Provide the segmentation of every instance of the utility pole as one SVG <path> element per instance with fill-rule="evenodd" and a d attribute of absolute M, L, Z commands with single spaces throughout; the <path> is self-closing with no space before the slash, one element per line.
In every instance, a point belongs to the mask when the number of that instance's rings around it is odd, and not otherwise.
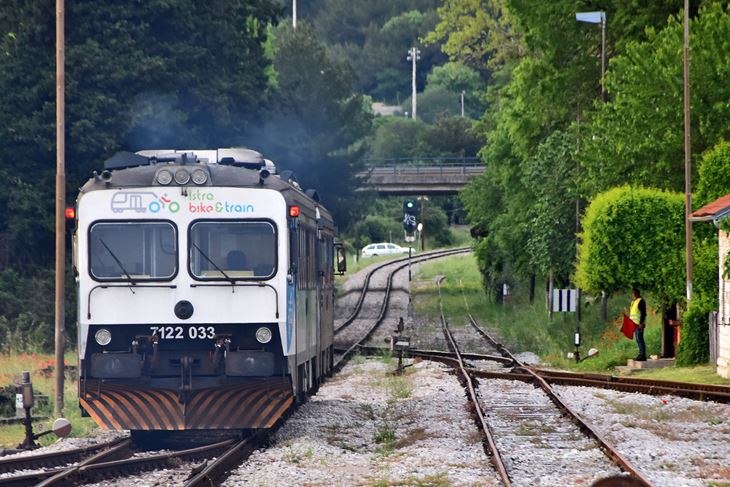
<path fill-rule="evenodd" d="M 297 25 L 297 0 L 292 0 L 292 25 L 293 29 L 296 29 Z"/>
<path fill-rule="evenodd" d="M 407 60 L 412 62 L 412 107 L 411 118 L 416 121 L 417 107 L 416 77 L 416 64 L 419 59 L 420 61 L 420 50 L 415 47 L 411 47 L 408 52 Z"/>
<path fill-rule="evenodd" d="M 462 119 L 465 115 L 464 106 L 464 101 L 465 91 L 463 90 L 462 89 L 460 98 L 461 100 L 461 115 Z"/>
<path fill-rule="evenodd" d="M 606 17 L 604 12 L 601 17 L 601 96 L 602 102 L 606 102 L 605 75 L 606 51 Z"/>
<path fill-rule="evenodd" d="M 691 191 L 691 167 L 690 96 L 689 21 L 689 0 L 684 0 L 684 141 L 685 163 L 685 221 L 686 261 L 686 297 L 688 302 L 692 300 L 693 287 L 692 223 L 689 218 L 692 210 Z"/>
<path fill-rule="evenodd" d="M 56 0 L 56 140 L 57 152 L 56 179 L 56 203 L 55 288 L 55 386 L 56 390 L 55 405 L 55 412 L 57 416 L 61 416 L 63 412 L 64 400 L 64 349 L 65 305 L 65 206 L 66 202 L 65 153 L 65 90 L 64 11 L 64 0 Z"/>

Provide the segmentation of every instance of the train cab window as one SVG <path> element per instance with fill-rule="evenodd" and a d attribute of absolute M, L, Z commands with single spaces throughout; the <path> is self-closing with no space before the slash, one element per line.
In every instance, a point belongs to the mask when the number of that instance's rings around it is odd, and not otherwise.
<path fill-rule="evenodd" d="M 277 246 L 276 229 L 272 223 L 264 221 L 197 221 L 190 226 L 189 266 L 191 274 L 195 279 L 210 280 L 221 280 L 234 279 L 238 280 L 271 278 L 276 272 L 276 254 Z"/>
<path fill-rule="evenodd" d="M 92 225 L 89 231 L 89 272 L 95 280 L 116 281 L 171 280 L 177 273 L 177 234 L 175 226 L 168 222 L 99 222 Z"/>

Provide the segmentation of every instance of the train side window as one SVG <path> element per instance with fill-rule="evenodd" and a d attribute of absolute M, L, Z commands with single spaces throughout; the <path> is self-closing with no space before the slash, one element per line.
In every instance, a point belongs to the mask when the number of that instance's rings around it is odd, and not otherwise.
<path fill-rule="evenodd" d="M 171 280 L 177 274 L 178 266 L 177 243 L 177 229 L 171 222 L 159 221 L 106 221 L 93 223 L 89 230 L 89 274 L 97 281 L 124 281 Z"/>

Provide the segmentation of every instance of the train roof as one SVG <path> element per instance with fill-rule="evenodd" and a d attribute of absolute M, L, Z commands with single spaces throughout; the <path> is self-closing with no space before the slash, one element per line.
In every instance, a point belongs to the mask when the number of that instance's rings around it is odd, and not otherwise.
<path fill-rule="evenodd" d="M 79 199 L 84 193 L 100 190 L 120 189 L 158 186 L 162 188 L 184 187 L 193 188 L 218 187 L 263 188 L 280 191 L 289 205 L 295 204 L 312 211 L 303 212 L 314 218 L 314 207 L 319 208 L 326 220 L 332 221 L 332 217 L 320 202 L 319 195 L 313 188 L 303 191 L 291 171 L 283 171 L 277 175 L 276 167 L 259 153 L 250 149 L 218 149 L 214 150 L 148 150 L 135 153 L 127 152 L 119 152 L 104 162 L 104 171 L 100 174 L 94 171 L 93 175 L 80 189 Z"/>

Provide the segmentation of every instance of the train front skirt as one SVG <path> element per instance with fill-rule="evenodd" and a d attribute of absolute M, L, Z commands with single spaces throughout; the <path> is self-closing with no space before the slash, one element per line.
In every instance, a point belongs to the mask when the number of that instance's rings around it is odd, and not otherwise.
<path fill-rule="evenodd" d="M 206 429 L 256 429 L 272 427 L 294 402 L 289 377 L 248 378 L 234 385 L 192 391 L 185 402 L 181 401 L 177 390 L 162 388 L 141 388 L 132 384 L 116 383 L 90 379 L 81 384 L 81 404 L 99 426 L 105 429 L 130 430 L 183 430 Z"/>

